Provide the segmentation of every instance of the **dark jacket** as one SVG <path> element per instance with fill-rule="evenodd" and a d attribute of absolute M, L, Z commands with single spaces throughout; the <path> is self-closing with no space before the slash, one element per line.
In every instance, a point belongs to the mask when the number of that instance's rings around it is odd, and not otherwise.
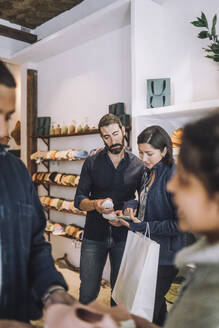
<path fill-rule="evenodd" d="M 175 208 L 172 202 L 172 196 L 166 189 L 167 183 L 175 169 L 175 164 L 170 168 L 162 162 L 160 162 L 154 166 L 155 178 L 153 183 L 148 192 L 144 222 L 140 223 L 130 223 L 130 230 L 144 232 L 146 231 L 146 222 L 149 223 L 151 239 L 152 239 L 160 244 L 160 254 L 159 265 L 168 265 L 173 264 L 175 253 L 186 245 L 186 234 L 182 233 L 178 228 Z"/>
<path fill-rule="evenodd" d="M 78 185 L 75 197 L 75 207 L 79 208 L 81 201 L 86 198 L 93 199 L 103 199 L 108 197 L 113 200 L 115 210 L 119 209 L 123 209 L 124 202 L 133 199 L 135 196 L 135 192 L 140 190 L 142 181 L 142 177 L 145 171 L 145 168 L 142 162 L 134 155 L 128 151 L 125 151 L 125 155 L 119 164 L 117 168 L 115 168 L 105 149 L 98 153 L 87 158 L 83 166 L 80 177 L 79 185 Z M 109 238 L 111 233 L 115 241 L 122 241 L 126 240 L 127 234 L 127 227 L 112 227 L 107 220 L 103 218 L 101 214 L 94 210 L 95 211 L 88 211 L 87 214 L 84 233 L 84 238 L 97 241 L 105 241 Z"/>
<path fill-rule="evenodd" d="M 50 245 L 44 240 L 44 232 L 46 221 L 42 207 L 28 172 L 22 162 L 14 156 L 1 150 L 0 159 L 0 273 L 0 319 L 13 319 L 23 321 L 28 321 L 31 319 L 36 319 L 40 314 L 42 307 L 41 298 L 47 289 L 52 285 L 61 285 L 67 289 L 65 282 L 61 274 L 56 271 L 51 254 L 51 250 Z"/>

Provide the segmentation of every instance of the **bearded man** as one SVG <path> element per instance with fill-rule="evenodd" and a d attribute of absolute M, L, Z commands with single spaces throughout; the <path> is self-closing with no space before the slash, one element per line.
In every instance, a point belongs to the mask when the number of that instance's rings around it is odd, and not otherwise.
<path fill-rule="evenodd" d="M 100 288 L 103 270 L 109 254 L 111 269 L 110 279 L 111 289 L 114 287 L 119 270 L 124 250 L 128 230 L 124 227 L 118 227 L 114 226 L 106 219 L 102 215 L 123 209 L 125 202 L 135 198 L 135 192 L 140 190 L 142 181 L 142 177 L 145 169 L 143 163 L 134 155 L 124 148 L 125 129 L 122 125 L 120 119 L 116 116 L 112 114 L 106 114 L 100 120 L 98 126 L 99 132 L 105 146 L 103 150 L 86 159 L 81 172 L 80 181 L 76 192 L 75 201 L 75 206 L 81 210 L 87 211 L 84 233 L 84 237 L 82 243 L 80 265 L 80 277 L 81 281 L 80 290 L 80 303 L 87 304 L 97 298 Z M 107 199 L 113 202 L 114 207 L 109 209 L 104 208 L 103 204 Z M 112 299 L 110 304 L 115 305 Z"/>

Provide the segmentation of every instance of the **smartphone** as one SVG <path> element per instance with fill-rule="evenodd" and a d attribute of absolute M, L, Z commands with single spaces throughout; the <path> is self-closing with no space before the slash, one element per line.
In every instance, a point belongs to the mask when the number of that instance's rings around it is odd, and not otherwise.
<path fill-rule="evenodd" d="M 116 216 L 120 219 L 122 219 L 128 222 L 133 222 L 130 217 L 131 216 Z"/>

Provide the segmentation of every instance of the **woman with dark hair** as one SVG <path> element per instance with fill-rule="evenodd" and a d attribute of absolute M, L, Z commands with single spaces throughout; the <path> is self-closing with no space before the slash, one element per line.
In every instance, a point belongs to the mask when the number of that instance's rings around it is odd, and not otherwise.
<path fill-rule="evenodd" d="M 170 137 L 166 131 L 160 126 L 150 126 L 141 132 L 137 139 L 139 155 L 146 167 L 146 173 L 144 177 L 144 186 L 140 193 L 140 200 L 138 214 L 138 218 L 134 218 L 133 207 L 127 202 L 126 214 L 130 215 L 133 221 L 129 223 L 123 220 L 119 221 L 131 230 L 145 233 L 147 224 L 149 224 L 151 238 L 160 244 L 160 252 L 155 302 L 153 322 L 162 326 L 164 322 L 167 311 L 165 296 L 169 289 L 177 273 L 177 271 L 173 264 L 173 260 L 176 252 L 186 245 L 186 235 L 179 231 L 177 224 L 177 219 L 170 193 L 167 192 L 166 186 L 168 181 L 175 170 L 175 166 L 172 153 L 172 142 Z"/>

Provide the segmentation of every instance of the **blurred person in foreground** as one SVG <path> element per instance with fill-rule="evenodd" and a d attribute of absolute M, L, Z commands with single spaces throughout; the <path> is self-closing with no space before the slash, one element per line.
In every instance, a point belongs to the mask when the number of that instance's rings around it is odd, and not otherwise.
<path fill-rule="evenodd" d="M 0 174 L 0 327 L 29 327 L 29 320 L 40 318 L 43 306 L 47 307 L 54 303 L 58 303 L 73 304 L 73 298 L 66 292 L 67 286 L 62 276 L 55 268 L 51 253 L 50 245 L 44 240 L 44 231 L 46 223 L 46 218 L 30 176 L 23 163 L 16 157 L 10 154 L 6 151 L 8 139 L 8 122 L 11 116 L 15 111 L 15 92 L 16 84 L 13 76 L 4 63 L 0 61 Z M 28 323 L 27 324 L 18 322 L 19 321 Z"/>
<path fill-rule="evenodd" d="M 173 193 L 179 219 L 179 228 L 185 232 L 191 232 L 195 234 L 199 234 L 201 238 L 193 245 L 185 248 L 178 253 L 176 257 L 175 262 L 178 268 L 184 268 L 193 263 L 194 268 L 187 276 L 177 300 L 170 310 L 164 325 L 165 328 L 219 328 L 219 313 L 218 309 L 219 299 L 219 188 L 219 109 L 209 115 L 193 123 L 187 124 L 184 129 L 183 139 L 177 166 L 177 170 L 167 185 L 168 190 Z M 113 321 L 107 327 L 112 328 L 117 327 L 136 328 L 157 328 L 160 327 L 143 319 L 130 314 L 121 306 L 113 308 L 108 308 L 96 302 L 94 302 L 81 311 L 77 309 L 60 305 L 51 306 L 46 313 L 46 320 L 48 328 L 59 328 L 63 327 L 61 323 L 65 320 L 65 328 L 69 328 L 74 327 L 69 319 L 77 318 L 83 314 L 86 319 L 86 326 L 82 326 L 78 325 L 77 328 L 84 327 L 94 327 L 97 322 L 101 320 L 104 313 L 108 314 Z M 69 314 L 56 321 L 56 311 L 66 311 L 67 308 Z M 88 312 L 91 319 L 94 312 L 94 315 L 99 314 L 93 321 L 87 319 L 89 317 Z M 84 323 L 83 317 L 81 322 Z M 97 327 L 105 327 L 100 325 Z"/>

